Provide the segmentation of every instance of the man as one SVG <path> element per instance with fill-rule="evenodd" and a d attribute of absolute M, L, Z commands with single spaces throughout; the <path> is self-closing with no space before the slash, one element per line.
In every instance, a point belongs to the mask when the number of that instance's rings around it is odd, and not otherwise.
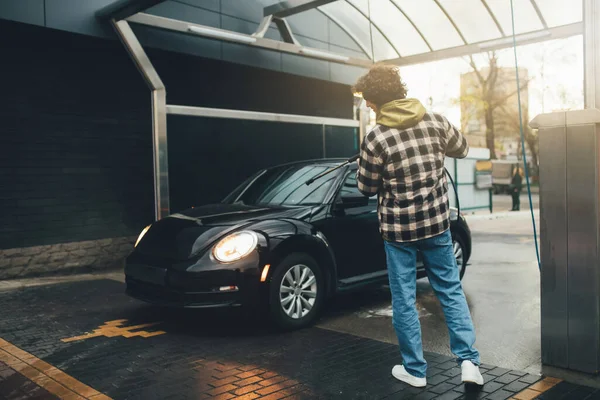
<path fill-rule="evenodd" d="M 395 366 L 392 371 L 394 377 L 415 387 L 425 387 L 427 364 L 423 356 L 420 324 L 416 307 L 416 263 L 417 251 L 421 251 L 430 283 L 443 308 L 450 337 L 451 350 L 456 355 L 461 366 L 463 382 L 483 385 L 483 379 L 479 370 L 479 352 L 474 348 L 475 334 L 468 306 L 460 283 L 459 272 L 454 255 L 450 230 L 448 192 L 444 168 L 444 157 L 465 158 L 468 152 L 468 144 L 460 132 L 444 116 L 426 111 L 418 100 L 406 98 L 407 91 L 396 66 L 377 65 L 359 79 L 353 89 L 356 93 L 360 93 L 377 116 L 377 124 L 367 135 L 362 143 L 357 176 L 359 191 L 368 196 L 378 195 L 378 208 L 381 232 L 386 250 L 390 287 L 392 295 L 393 323 L 398 338 L 403 364 Z"/>
<path fill-rule="evenodd" d="M 523 173 L 521 167 L 515 167 L 511 183 L 510 189 L 512 197 L 512 211 L 520 211 L 520 194 L 522 190 L 522 177 Z"/>

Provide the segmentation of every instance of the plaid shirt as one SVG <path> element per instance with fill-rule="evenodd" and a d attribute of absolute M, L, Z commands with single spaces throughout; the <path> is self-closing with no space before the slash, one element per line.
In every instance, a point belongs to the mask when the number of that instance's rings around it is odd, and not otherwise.
<path fill-rule="evenodd" d="M 429 238 L 445 232 L 449 227 L 449 212 L 448 191 L 444 167 L 445 156 L 460 158 L 466 157 L 469 149 L 466 139 L 446 118 L 438 114 L 427 112 L 424 116 L 423 120 L 413 127 L 401 130 L 378 125 L 366 136 L 362 144 L 357 178 L 359 191 L 368 196 L 378 195 L 378 208 L 381 234 L 385 240 L 393 242 L 410 242 Z"/>

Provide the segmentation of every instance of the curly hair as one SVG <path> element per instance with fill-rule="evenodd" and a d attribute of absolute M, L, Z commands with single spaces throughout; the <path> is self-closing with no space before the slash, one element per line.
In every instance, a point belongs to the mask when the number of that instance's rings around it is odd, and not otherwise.
<path fill-rule="evenodd" d="M 398 66 L 392 65 L 379 64 L 372 67 L 366 74 L 359 78 L 357 82 L 352 88 L 354 93 L 361 93 L 364 99 L 380 106 L 392 101 L 406 98 L 407 94 L 407 90 L 406 86 L 401 79 Z"/>

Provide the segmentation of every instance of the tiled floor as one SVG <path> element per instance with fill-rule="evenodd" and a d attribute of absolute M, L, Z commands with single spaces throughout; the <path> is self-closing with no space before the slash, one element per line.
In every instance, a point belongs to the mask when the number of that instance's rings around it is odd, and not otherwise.
<path fill-rule="evenodd" d="M 548 390 L 536 397 L 536 399 L 545 400 L 567 400 L 571 399 L 592 400 L 600 400 L 600 390 L 588 387 L 581 386 L 566 382 L 560 382 L 548 389 Z"/>
<path fill-rule="evenodd" d="M 400 361 L 397 346 L 348 334 L 315 328 L 283 333 L 272 330 L 261 317 L 238 310 L 210 312 L 162 310 L 142 304 L 125 296 L 123 283 L 109 280 L 64 283 L 0 292 L 0 338 L 4 339 L 4 364 L 0 364 L 0 398 L 68 398 L 59 392 L 56 397 L 41 387 L 47 384 L 46 378 L 35 376 L 36 365 L 53 366 L 70 378 L 57 379 L 61 385 L 82 395 L 74 398 L 99 398 L 85 393 L 103 393 L 107 398 L 120 399 L 229 399 L 332 398 L 349 399 L 489 399 L 525 398 L 520 394 L 542 377 L 487 365 L 481 367 L 487 383 L 483 388 L 463 386 L 460 380 L 460 370 L 450 356 L 426 353 L 429 364 L 428 386 L 424 389 L 412 388 L 395 380 L 390 373 L 392 366 Z M 31 366 L 37 382 L 39 386 L 15 371 Z M 12 368 L 11 363 L 27 363 L 27 367 Z M 563 387 L 559 383 L 552 391 Z"/>
<path fill-rule="evenodd" d="M 0 361 L 0 400 L 10 400 L 30 400 L 34 399 L 39 400 L 58 400 L 57 396 L 53 395 L 4 363 Z"/>

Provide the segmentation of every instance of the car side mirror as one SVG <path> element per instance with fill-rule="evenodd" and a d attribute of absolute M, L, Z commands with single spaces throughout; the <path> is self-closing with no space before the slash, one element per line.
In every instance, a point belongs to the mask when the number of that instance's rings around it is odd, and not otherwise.
<path fill-rule="evenodd" d="M 350 208 L 355 208 L 364 207 L 368 206 L 369 202 L 369 198 L 365 196 L 360 195 L 358 196 L 354 195 L 356 196 L 342 196 L 341 199 L 342 203 L 342 207 L 345 209 Z"/>

